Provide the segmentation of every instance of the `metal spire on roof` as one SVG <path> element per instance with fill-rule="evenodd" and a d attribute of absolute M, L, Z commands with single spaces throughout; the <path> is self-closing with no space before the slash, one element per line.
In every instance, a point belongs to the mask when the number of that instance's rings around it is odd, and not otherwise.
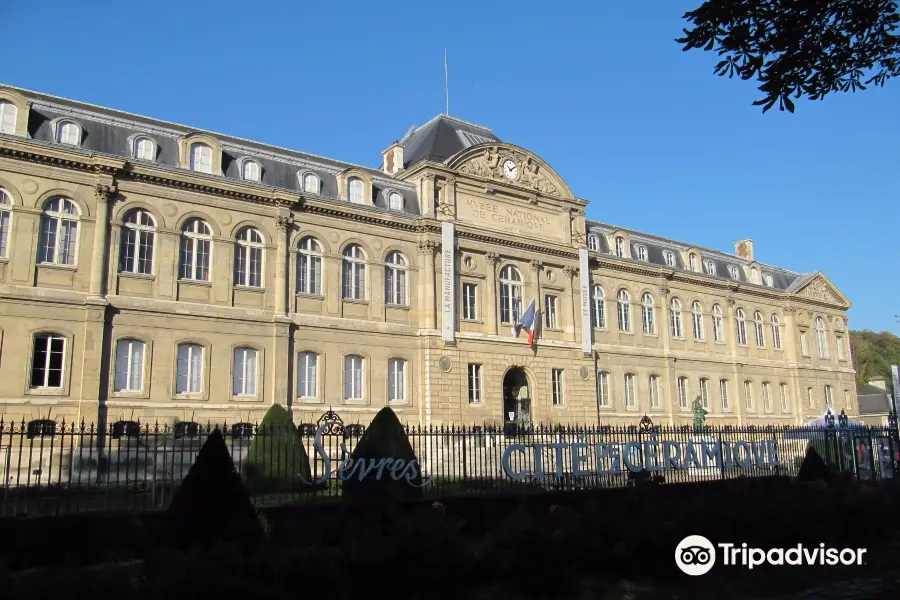
<path fill-rule="evenodd" d="M 445 87 L 446 109 L 446 113 L 449 117 L 449 82 L 448 69 L 447 50 L 445 46 Z"/>

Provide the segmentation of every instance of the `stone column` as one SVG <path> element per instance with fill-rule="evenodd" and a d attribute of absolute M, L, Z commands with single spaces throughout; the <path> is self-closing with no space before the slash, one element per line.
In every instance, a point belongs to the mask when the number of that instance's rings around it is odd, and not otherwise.
<path fill-rule="evenodd" d="M 94 235 L 89 290 L 90 297 L 101 298 L 105 295 L 103 283 L 106 265 L 108 261 L 107 250 L 107 237 L 109 218 L 109 206 L 116 191 L 116 185 L 111 181 L 107 183 L 98 183 L 95 187 L 96 211 L 96 218 L 94 226 Z"/>
<path fill-rule="evenodd" d="M 287 315 L 288 241 L 288 237 L 293 225 L 293 215 L 287 213 L 276 216 L 275 221 L 277 232 L 277 245 L 275 267 L 275 315 Z"/>
<path fill-rule="evenodd" d="M 420 283 L 422 292 L 420 298 L 420 309 L 424 317 L 424 328 L 431 330 L 436 329 L 435 286 L 435 277 L 434 256 L 438 246 L 435 242 L 427 240 L 419 242 L 418 249 L 422 263 L 422 280 Z"/>
<path fill-rule="evenodd" d="M 484 311 L 485 311 L 484 320 L 487 326 L 487 332 L 492 335 L 498 335 L 498 311 L 497 288 L 497 274 L 496 269 L 500 259 L 499 253 L 493 252 L 488 252 L 485 254 L 486 272 L 486 291 Z"/>
<path fill-rule="evenodd" d="M 540 311 L 540 314 L 535 317 L 540 317 L 541 322 L 538 326 L 539 328 L 543 328 L 544 310 L 541 286 L 541 274 L 543 270 L 543 263 L 538 260 L 531 260 L 529 263 L 534 279 L 534 291 L 536 303 L 536 311 Z M 522 309 L 523 313 L 527 308 L 529 300 L 523 297 L 523 304 Z"/>
<path fill-rule="evenodd" d="M 422 201 L 421 211 L 423 215 L 431 217 L 436 217 L 435 204 L 435 196 L 434 192 L 435 178 L 434 174 L 426 174 L 421 181 L 421 192 L 420 197 Z"/>
<path fill-rule="evenodd" d="M 562 269 L 565 275 L 569 291 L 569 295 L 562 298 L 569 298 L 565 301 L 568 305 L 566 313 L 571 319 L 571 331 L 567 325 L 565 328 L 567 332 L 570 331 L 570 339 L 574 342 L 578 342 L 578 324 L 581 314 L 576 308 L 577 304 L 575 300 L 574 277 L 578 271 L 575 267 L 567 266 Z"/>

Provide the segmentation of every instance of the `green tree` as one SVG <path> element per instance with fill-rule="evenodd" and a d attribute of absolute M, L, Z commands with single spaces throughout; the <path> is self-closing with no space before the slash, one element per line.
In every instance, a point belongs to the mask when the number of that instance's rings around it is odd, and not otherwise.
<path fill-rule="evenodd" d="M 884 377 L 888 383 L 888 389 L 892 388 L 891 365 L 900 365 L 900 338 L 888 332 L 856 331 L 850 331 L 851 352 L 854 366 L 856 370 L 859 383 L 864 383 L 874 377 Z"/>
<path fill-rule="evenodd" d="M 777 101 L 781 110 L 795 111 L 791 97 L 821 100 L 830 93 L 863 90 L 870 84 L 881 86 L 889 79 L 900 75 L 900 38 L 895 33 L 900 22 L 896 0 L 707 0 L 698 9 L 684 13 L 683 18 L 694 25 L 675 41 L 683 45 L 683 50 L 700 49 L 717 52 L 723 59 L 715 66 L 714 73 L 731 78 L 736 74 L 743 80 L 757 79 L 763 97 L 752 103 L 768 111 Z"/>
<path fill-rule="evenodd" d="M 251 445 L 242 467 L 242 473 L 249 489 L 255 493 L 284 492 L 294 492 L 309 489 L 307 483 L 311 483 L 309 459 L 302 439 L 286 410 L 281 405 L 275 404 L 268 410 L 252 440 Z"/>

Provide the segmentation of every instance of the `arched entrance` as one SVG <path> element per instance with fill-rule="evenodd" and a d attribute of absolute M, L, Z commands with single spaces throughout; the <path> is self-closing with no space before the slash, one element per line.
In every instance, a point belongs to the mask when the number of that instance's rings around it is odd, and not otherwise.
<path fill-rule="evenodd" d="M 532 395 L 527 375 L 524 369 L 520 367 L 512 367 L 506 372 L 503 382 L 503 405 L 504 411 L 503 418 L 505 423 L 514 423 L 518 425 L 527 425 L 531 423 L 531 405 Z"/>

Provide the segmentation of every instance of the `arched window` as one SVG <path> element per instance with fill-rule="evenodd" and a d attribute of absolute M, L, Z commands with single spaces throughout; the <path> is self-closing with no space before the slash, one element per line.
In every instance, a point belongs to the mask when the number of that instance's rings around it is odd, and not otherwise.
<path fill-rule="evenodd" d="M 298 354 L 297 373 L 297 398 L 318 398 L 318 355 L 313 352 L 305 351 Z"/>
<path fill-rule="evenodd" d="M 706 260 L 705 263 L 705 270 L 708 275 L 716 275 L 716 267 L 715 263 L 711 260 Z"/>
<path fill-rule="evenodd" d="M 635 379 L 634 375 L 629 373 L 625 375 L 624 383 L 625 401 L 625 408 L 635 408 Z"/>
<path fill-rule="evenodd" d="M 385 300 L 386 304 L 405 306 L 407 305 L 407 261 L 399 252 L 393 251 L 388 254 L 386 258 L 385 273 Z"/>
<path fill-rule="evenodd" d="M 320 295 L 322 288 L 322 252 L 320 244 L 313 237 L 307 237 L 299 240 L 297 256 L 297 292 L 301 294 Z"/>
<path fill-rule="evenodd" d="M 259 182 L 261 179 L 261 168 L 259 163 L 253 160 L 245 160 L 242 166 L 242 179 L 250 181 Z"/>
<path fill-rule="evenodd" d="M 33 345 L 30 385 L 31 389 L 40 388 L 61 388 L 63 384 L 63 379 L 65 364 L 66 339 L 59 335 L 51 333 L 39 333 L 34 336 Z"/>
<path fill-rule="evenodd" d="M 258 350 L 248 347 L 239 347 L 234 350 L 233 363 L 233 396 L 257 396 L 257 380 Z"/>
<path fill-rule="evenodd" d="M 647 261 L 647 249 L 644 245 L 641 245 L 637 246 L 637 256 L 639 260 L 643 261 Z"/>
<path fill-rule="evenodd" d="M 406 361 L 401 359 L 393 358 L 388 361 L 388 402 L 406 402 L 406 379 L 405 375 L 406 369 Z"/>
<path fill-rule="evenodd" d="M 141 341 L 132 339 L 119 339 L 116 344 L 114 386 L 114 392 L 140 392 L 143 388 L 143 371 L 145 351 L 145 343 Z"/>
<path fill-rule="evenodd" d="M 209 281 L 209 269 L 211 262 L 211 248 L 212 234 L 210 228 L 202 219 L 192 218 L 186 222 L 182 230 L 179 276 L 182 280 Z"/>
<path fill-rule="evenodd" d="M 705 331 L 703 319 L 703 313 L 701 304 L 697 301 L 692 302 L 692 326 L 694 339 L 699 340 L 705 340 Z"/>
<path fill-rule="evenodd" d="M 680 408 L 687 408 L 688 402 L 687 378 L 682 376 L 677 378 L 677 390 Z"/>
<path fill-rule="evenodd" d="M 714 337 L 714 341 L 719 342 L 724 342 L 724 326 L 721 308 L 716 303 L 712 308 L 713 329 Z"/>
<path fill-rule="evenodd" d="M 234 285 L 259 288 L 263 287 L 262 279 L 264 255 L 264 240 L 258 229 L 251 227 L 244 227 L 237 233 L 235 249 Z"/>
<path fill-rule="evenodd" d="M 346 247 L 343 252 L 343 298 L 351 300 L 364 300 L 366 297 L 366 287 L 365 283 L 366 267 L 366 258 L 365 254 L 360 246 L 353 244 Z"/>
<path fill-rule="evenodd" d="M 755 334 L 757 346 L 761 348 L 765 346 L 764 336 L 762 315 L 759 311 L 755 311 L 754 316 L 754 320 Z"/>
<path fill-rule="evenodd" d="M 596 235 L 592 234 L 588 236 L 588 249 L 592 251 L 599 251 L 599 239 Z"/>
<path fill-rule="evenodd" d="M 816 317 L 815 324 L 815 332 L 816 340 L 819 356 L 822 358 L 828 358 L 828 348 L 824 320 L 820 317 Z"/>
<path fill-rule="evenodd" d="M 204 357 L 204 349 L 201 345 L 190 343 L 182 343 L 177 346 L 176 385 L 176 394 L 198 394 L 202 392 Z"/>
<path fill-rule="evenodd" d="M 364 200 L 364 195 L 363 193 L 364 185 L 362 180 L 352 176 L 348 181 L 348 198 L 349 202 L 357 204 L 363 204 Z"/>
<path fill-rule="evenodd" d="M 0 101 L 0 133 L 13 135 L 15 131 L 17 115 L 17 107 L 9 101 Z"/>
<path fill-rule="evenodd" d="M 670 302 L 670 331 L 672 336 L 676 338 L 682 338 L 683 336 L 682 309 L 680 301 L 676 298 L 672 298 Z"/>
<path fill-rule="evenodd" d="M 779 386 L 779 391 L 781 408 L 782 412 L 789 412 L 789 407 L 788 398 L 787 385 L 782 382 Z M 846 391 L 845 394 L 846 397 Z"/>
<path fill-rule="evenodd" d="M 600 285 L 593 285 L 592 312 L 592 320 L 594 328 L 598 328 L 602 329 L 606 327 L 605 298 L 604 291 Z"/>
<path fill-rule="evenodd" d="M 753 407 L 752 387 L 750 381 L 745 381 L 744 384 L 745 408 L 752 411 Z"/>
<path fill-rule="evenodd" d="M 756 267 L 752 267 L 750 272 L 751 274 L 751 282 L 755 284 L 759 284 L 760 283 L 759 272 L 757 268 Z"/>
<path fill-rule="evenodd" d="M 699 382 L 700 384 L 700 392 L 701 406 L 705 409 L 709 409 L 709 380 L 706 378 L 701 378 Z"/>
<path fill-rule="evenodd" d="M 598 399 L 599 406 L 604 407 L 610 407 L 609 373 L 600 371 L 597 375 Z"/>
<path fill-rule="evenodd" d="M 768 382 L 763 382 L 761 386 L 761 392 L 762 398 L 763 408 L 765 412 L 770 412 L 771 408 L 770 387 Z"/>
<path fill-rule="evenodd" d="M 737 266 L 733 265 L 729 265 L 728 267 L 729 273 L 731 278 L 735 280 L 739 280 L 739 271 Z"/>
<path fill-rule="evenodd" d="M 776 314 L 773 313 L 771 316 L 771 321 L 773 341 L 773 345 L 775 349 L 781 349 L 780 332 L 780 327 L 779 320 Z"/>
<path fill-rule="evenodd" d="M 311 173 L 307 173 L 303 175 L 303 192 L 317 194 L 319 193 L 319 180 L 317 176 Z"/>
<path fill-rule="evenodd" d="M 675 267 L 676 263 L 675 258 L 675 254 L 670 251 L 665 251 L 664 256 L 665 262 L 667 266 L 671 267 Z"/>
<path fill-rule="evenodd" d="M 78 125 L 70 121 L 60 121 L 57 126 L 57 143 L 79 146 L 81 142 L 81 131 Z"/>
<path fill-rule="evenodd" d="M 156 144 L 150 138 L 144 137 L 137 137 L 134 141 L 133 154 L 135 158 L 143 160 L 155 161 L 156 155 Z"/>
<path fill-rule="evenodd" d="M 659 387 L 658 376 L 654 375 L 650 375 L 648 383 L 649 384 L 650 402 L 651 408 L 659 408 Z"/>
<path fill-rule="evenodd" d="M 720 381 L 720 389 L 721 405 L 723 410 L 729 410 L 728 382 L 725 378 Z"/>
<path fill-rule="evenodd" d="M 402 211 L 404 210 L 404 199 L 399 193 L 395 192 L 391 192 L 388 199 L 388 206 L 391 210 Z"/>
<path fill-rule="evenodd" d="M 628 332 L 632 331 L 630 307 L 630 297 L 627 291 L 622 289 L 617 292 L 618 318 L 619 331 Z"/>
<path fill-rule="evenodd" d="M 364 374 L 364 361 L 363 357 L 356 355 L 347 355 L 344 359 L 344 400 L 359 400 L 363 399 L 364 389 L 364 382 L 363 378 Z"/>
<path fill-rule="evenodd" d="M 10 239 L 12 222 L 12 203 L 10 195 L 4 189 L 0 188 L 0 257 L 4 258 L 8 258 L 9 254 Z"/>
<path fill-rule="evenodd" d="M 44 205 L 41 221 L 40 254 L 38 260 L 42 263 L 72 266 L 76 264 L 78 244 L 79 219 L 80 213 L 75 203 L 68 199 L 59 197 L 49 199 Z"/>
<path fill-rule="evenodd" d="M 773 276 L 769 273 L 765 273 L 764 276 L 764 281 L 766 286 L 769 287 L 773 287 Z"/>
<path fill-rule="evenodd" d="M 153 265 L 156 225 L 155 220 L 150 213 L 142 209 L 133 209 L 127 213 L 123 221 L 119 272 L 127 273 L 151 275 L 153 271 Z"/>
<path fill-rule="evenodd" d="M 212 149 L 208 145 L 201 143 L 195 143 L 191 145 L 190 154 L 190 169 L 202 173 L 212 173 Z"/>
<path fill-rule="evenodd" d="M 690 271 L 694 272 L 698 272 L 698 261 L 696 253 L 689 253 L 689 267 Z"/>
<path fill-rule="evenodd" d="M 625 253 L 625 241 L 623 237 L 615 237 L 615 255 L 618 257 L 624 257 Z"/>
<path fill-rule="evenodd" d="M 502 323 L 514 323 L 521 308 L 522 280 L 519 272 L 513 265 L 507 265 L 500 271 L 500 310 Z"/>
<path fill-rule="evenodd" d="M 648 292 L 642 295 L 642 316 L 643 334 L 654 335 L 656 334 L 655 321 L 654 299 Z"/>
<path fill-rule="evenodd" d="M 737 343 L 741 345 L 746 345 L 746 339 L 745 316 L 743 309 L 738 308 L 736 311 L 736 323 Z"/>

